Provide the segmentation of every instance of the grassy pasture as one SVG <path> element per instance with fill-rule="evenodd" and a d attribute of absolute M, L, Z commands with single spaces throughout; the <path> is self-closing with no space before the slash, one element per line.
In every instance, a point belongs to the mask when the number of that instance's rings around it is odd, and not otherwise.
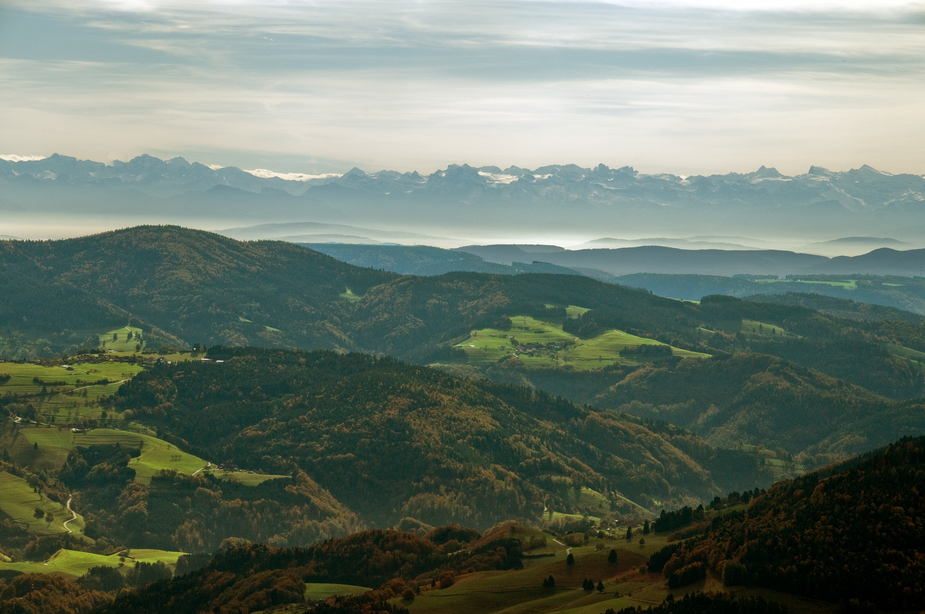
<path fill-rule="evenodd" d="M 104 361 L 99 363 L 81 363 L 65 366 L 45 366 L 28 363 L 0 363 L 0 374 L 10 374 L 10 379 L 0 386 L 0 394 L 14 394 L 23 397 L 23 401 L 32 405 L 43 421 L 59 424 L 81 423 L 87 420 L 102 420 L 104 409 L 99 402 L 101 398 L 115 393 L 123 381 L 129 379 L 143 369 L 138 365 L 120 362 Z M 109 410 L 107 420 L 120 420 L 120 415 Z"/>
<path fill-rule="evenodd" d="M 925 364 L 925 352 L 918 351 L 904 346 L 893 344 L 887 344 L 887 348 L 890 353 L 894 355 L 911 361 L 918 364 L 919 368 L 923 368 Z"/>
<path fill-rule="evenodd" d="M 645 544 L 639 545 L 640 530 L 632 541 L 591 539 L 588 544 L 570 549 L 575 561 L 573 567 L 566 564 L 566 547 L 550 542 L 551 546 L 559 549 L 554 557 L 525 560 L 525 569 L 514 571 L 491 571 L 460 575 L 451 587 L 444 589 L 427 589 L 411 603 L 395 598 L 392 603 L 406 607 L 414 614 L 452 612 L 462 614 L 490 613 L 505 614 L 525 614 L 539 612 L 556 612 L 566 614 L 599 614 L 609 608 L 646 607 L 661 604 L 669 594 L 680 599 L 685 593 L 698 591 L 727 592 L 741 596 L 760 596 L 783 603 L 795 614 L 832 613 L 838 606 L 761 589 L 723 587 L 720 579 L 711 573 L 706 580 L 669 591 L 661 574 L 641 573 L 651 554 L 667 545 L 668 539 L 666 534 L 645 536 Z M 582 590 L 581 585 L 584 578 L 603 582 L 604 592 Z M 555 588 L 542 588 L 542 581 L 552 574 L 555 580 Z M 617 564 L 609 564 L 606 559 L 612 547 L 617 551 Z"/>
<path fill-rule="evenodd" d="M 763 278 L 757 278 L 750 280 L 757 283 L 792 283 L 815 284 L 820 284 L 843 288 L 847 290 L 854 290 L 858 287 L 856 280 L 813 280 L 793 279 Z"/>
<path fill-rule="evenodd" d="M 360 300 L 361 297 L 355 294 L 350 288 L 346 288 L 345 292 L 339 295 L 339 296 L 350 303 L 354 303 Z"/>
<path fill-rule="evenodd" d="M 754 335 L 777 336 L 784 336 L 788 335 L 786 330 L 778 326 L 767 323 L 743 319 L 740 331 Z"/>
<path fill-rule="evenodd" d="M 99 347 L 111 350 L 126 352 L 132 352 L 145 347 L 144 334 L 140 328 L 126 326 L 99 334 Z"/>
<path fill-rule="evenodd" d="M 63 392 L 85 387 L 88 391 L 100 387 L 96 382 L 103 380 L 114 383 L 131 378 L 143 369 L 139 366 L 127 363 L 105 361 L 97 364 L 85 363 L 71 365 L 72 371 L 63 366 L 46 366 L 29 363 L 0 363 L 0 374 L 11 375 L 10 379 L 0 386 L 0 394 L 8 393 L 20 395 L 36 395 L 42 393 L 43 384 L 33 380 L 37 379 L 46 382 L 46 393 Z"/>
<path fill-rule="evenodd" d="M 175 570 L 177 559 L 186 553 L 155 550 L 132 549 L 129 557 L 122 561 L 119 553 L 108 555 L 102 555 L 63 549 L 58 551 L 44 562 L 32 562 L 0 563 L 0 570 L 13 570 L 25 573 L 55 573 L 73 580 L 87 573 L 92 567 L 103 566 L 115 568 L 122 566 L 129 568 L 136 562 L 152 563 L 162 560 L 171 570 Z"/>
<path fill-rule="evenodd" d="M 372 590 L 372 588 L 352 585 L 323 583 L 306 583 L 305 598 L 310 601 L 322 600 L 332 596 L 350 595 L 361 594 Z"/>
<path fill-rule="evenodd" d="M 151 477 L 160 470 L 174 470 L 179 473 L 192 474 L 206 465 L 206 461 L 180 450 L 173 445 L 151 436 L 112 429 L 95 429 L 86 433 L 74 435 L 74 446 L 111 445 L 118 443 L 123 446 L 141 448 L 141 454 L 129 462 L 129 466 L 136 470 L 136 481 L 143 484 L 150 484 Z"/>
<path fill-rule="evenodd" d="M 17 440 L 11 445 L 11 454 L 20 460 L 38 468 L 57 469 L 63 464 L 69 451 L 77 447 L 88 447 L 96 445 L 120 445 L 124 447 L 140 450 L 140 455 L 129 462 L 129 466 L 136 470 L 136 481 L 148 485 L 153 475 L 162 469 L 174 470 L 180 473 L 191 474 L 206 466 L 206 461 L 180 450 L 173 445 L 151 436 L 139 433 L 104 428 L 91 430 L 85 433 L 73 433 L 68 429 L 31 426 L 19 427 Z M 245 474 L 253 484 L 276 476 Z M 3 433 L 9 438 L 9 428 Z M 250 483 L 242 477 L 239 481 Z"/>
<path fill-rule="evenodd" d="M 455 346 L 465 351 L 469 362 L 475 364 L 488 364 L 496 362 L 504 356 L 516 355 L 528 367 L 552 367 L 570 365 L 577 369 L 588 370 L 611 364 L 640 364 L 645 358 L 620 356 L 620 350 L 641 345 L 665 345 L 655 340 L 640 337 L 618 330 L 611 330 L 591 339 L 584 340 L 563 331 L 561 325 L 536 319 L 528 316 L 510 317 L 512 325 L 508 330 L 486 329 L 471 331 L 469 338 Z M 672 355 L 684 357 L 707 357 L 707 354 L 672 348 Z"/>
<path fill-rule="evenodd" d="M 221 470 L 210 470 L 203 473 L 209 473 L 218 479 L 238 482 L 244 485 L 253 486 L 272 479 L 285 478 L 290 477 L 279 475 L 252 473 L 241 471 L 229 472 Z"/>
<path fill-rule="evenodd" d="M 49 499 L 40 493 L 34 492 L 34 488 L 25 480 L 9 473 L 0 471 L 0 511 L 14 521 L 36 534 L 56 534 L 68 532 L 63 523 L 71 519 L 72 515 L 65 506 Z M 81 533 L 85 525 L 83 519 L 79 514 L 76 519 L 67 525 L 75 533 Z M 51 522 L 47 522 L 47 516 L 36 518 L 35 514 L 36 508 L 40 509 L 46 514 L 51 512 L 52 518 Z"/>
<path fill-rule="evenodd" d="M 589 545 L 570 549 L 575 558 L 575 566 L 566 565 L 565 547 L 554 557 L 532 560 L 530 566 L 522 570 L 504 572 L 492 571 L 461 575 L 451 588 L 426 591 L 409 605 L 399 600 L 414 614 L 451 611 L 463 614 L 482 612 L 531 612 L 544 611 L 567 612 L 589 611 L 600 614 L 614 602 L 616 592 L 625 583 L 624 576 L 636 574 L 639 566 L 644 565 L 647 557 L 623 546 L 615 541 L 594 540 Z M 580 586 L 585 578 L 604 582 L 605 593 L 583 591 Z M 614 547 L 618 550 L 618 563 L 613 565 L 607 562 L 608 551 Z M 544 589 L 541 582 L 550 575 L 556 579 L 555 589 Z M 626 605 L 640 605 L 634 601 L 627 601 Z M 602 549 L 596 549 L 599 541 Z"/>

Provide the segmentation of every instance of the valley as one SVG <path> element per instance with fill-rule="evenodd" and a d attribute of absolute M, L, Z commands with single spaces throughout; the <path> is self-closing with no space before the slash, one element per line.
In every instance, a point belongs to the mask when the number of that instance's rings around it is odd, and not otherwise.
<path fill-rule="evenodd" d="M 44 593 L 95 604 L 82 612 L 147 611 L 146 591 L 163 589 L 195 610 L 230 606 L 233 594 L 248 608 L 355 612 L 373 606 L 396 612 L 566 611 L 595 613 L 682 604 L 692 590 L 721 593 L 736 608 L 788 607 L 792 612 L 833 612 L 837 598 L 765 580 L 769 572 L 757 571 L 741 586 L 725 576 L 725 559 L 688 551 L 687 543 L 718 543 L 711 532 L 800 482 L 925 430 L 925 321 L 913 314 L 836 302 L 819 311 L 800 301 L 704 296 L 685 302 L 572 274 L 451 272 L 426 278 L 358 268 L 297 246 L 272 242 L 241 242 L 177 227 L 144 227 L 59 243 L 7 243 L 0 271 L 10 283 L 31 266 L 37 287 L 61 297 L 81 296 L 84 307 L 69 312 L 66 324 L 54 310 L 31 309 L 29 293 L 0 295 L 0 335 L 10 348 L 0 355 L 0 491 L 1 604 L 32 603 L 16 582 L 46 574 L 77 583 L 48 585 Z M 344 547 L 336 572 L 325 552 Z M 145 584 L 136 593 L 92 593 Z M 843 589 L 867 604 L 878 595 Z M 851 291 L 845 279 L 817 284 Z M 374 552 L 390 539 L 389 556 Z M 360 572 L 362 565 L 381 565 L 375 573 Z M 197 594 L 205 576 L 213 587 Z"/>

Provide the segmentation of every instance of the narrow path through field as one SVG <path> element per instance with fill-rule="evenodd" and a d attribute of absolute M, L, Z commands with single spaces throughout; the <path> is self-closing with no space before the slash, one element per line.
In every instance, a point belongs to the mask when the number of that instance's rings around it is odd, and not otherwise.
<path fill-rule="evenodd" d="M 72 518 L 71 518 L 63 523 L 63 527 L 69 532 L 67 533 L 74 533 L 67 525 L 72 521 L 76 520 L 77 516 L 76 512 L 71 508 L 72 496 L 69 497 L 66 503 L 66 507 L 68 511 L 72 513 Z"/>
<path fill-rule="evenodd" d="M 80 390 L 87 389 L 100 384 L 89 384 L 91 385 L 82 386 L 82 387 L 74 388 L 70 391 L 72 392 Z M 128 381 L 128 379 L 124 379 L 117 382 L 109 382 L 109 385 L 116 383 L 120 384 Z"/>
<path fill-rule="evenodd" d="M 566 544 L 554 538 L 553 541 L 558 544 L 562 546 L 567 546 Z M 566 551 L 566 555 L 570 554 L 570 552 L 572 548 L 571 547 L 567 547 Z"/>

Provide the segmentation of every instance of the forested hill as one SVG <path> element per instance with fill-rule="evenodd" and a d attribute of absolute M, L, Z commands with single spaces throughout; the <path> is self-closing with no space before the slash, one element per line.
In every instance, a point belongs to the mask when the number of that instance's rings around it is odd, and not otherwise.
<path fill-rule="evenodd" d="M 616 414 L 594 411 L 540 393 L 481 380 L 461 380 L 440 371 L 356 354 L 340 355 L 322 350 L 310 353 L 246 348 L 213 348 L 209 355 L 225 362 L 166 364 L 140 374 L 120 388 L 115 407 L 157 427 L 161 435 L 202 456 L 269 473 L 291 474 L 302 469 L 367 523 L 388 527 L 409 516 L 431 524 L 458 522 L 484 527 L 506 518 L 539 518 L 544 509 L 594 513 L 626 508 L 624 513 L 635 513 L 638 508 L 623 497 L 652 508 L 656 502 L 711 499 L 720 486 L 727 489 L 763 479 L 749 457 L 715 449 L 681 429 Z M 583 487 L 598 493 L 590 499 L 581 495 Z"/>
<path fill-rule="evenodd" d="M 716 518 L 705 535 L 675 545 L 652 557 L 663 564 L 666 577 L 688 565 L 700 563 L 725 575 L 729 584 L 749 584 L 836 602 L 854 602 L 855 611 L 891 610 L 918 611 L 925 608 L 925 514 L 925 492 L 925 437 L 905 439 L 833 470 L 822 471 L 777 484 L 745 510 Z"/>
<path fill-rule="evenodd" d="M 925 393 L 925 320 L 845 320 L 800 306 L 760 303 L 720 296 L 705 297 L 699 304 L 677 301 L 582 276 L 550 274 L 507 275 L 457 272 L 433 277 L 404 276 L 351 266 L 307 249 L 283 242 L 241 242 L 197 230 L 148 226 L 64 241 L 0 243 L 0 276 L 18 291 L 0 294 L 0 348 L 22 347 L 31 338 L 35 354 L 72 352 L 118 323 L 135 322 L 157 343 L 324 348 L 391 355 L 420 364 L 440 363 L 461 375 L 487 377 L 646 417 L 671 420 L 723 446 L 739 443 L 782 447 L 786 453 L 813 457 L 809 466 L 922 431 L 925 419 L 917 400 Z M 587 343 L 584 368 L 566 362 L 528 363 L 526 354 L 505 350 L 486 360 L 469 353 L 470 335 L 485 330 L 484 338 L 513 338 L 513 318 L 542 322 L 570 344 Z M 636 343 L 671 345 L 660 355 L 634 355 L 607 345 L 612 337 L 636 336 Z M 684 380 L 685 388 L 667 384 Z"/>
<path fill-rule="evenodd" d="M 333 324 L 350 304 L 342 297 L 348 290 L 362 295 L 372 286 L 394 280 L 397 275 L 347 265 L 327 256 L 284 242 L 240 242 L 211 233 L 167 226 L 135 227 L 77 239 L 38 242 L 0 241 L 0 273 L 11 288 L 22 288 L 23 292 L 6 292 L 0 301 L 0 326 L 22 326 L 25 317 L 27 329 L 44 331 L 49 336 L 64 329 L 88 329 L 118 323 L 124 325 L 129 316 L 144 328 L 159 327 L 186 343 L 227 343 L 311 347 L 351 345 Z"/>

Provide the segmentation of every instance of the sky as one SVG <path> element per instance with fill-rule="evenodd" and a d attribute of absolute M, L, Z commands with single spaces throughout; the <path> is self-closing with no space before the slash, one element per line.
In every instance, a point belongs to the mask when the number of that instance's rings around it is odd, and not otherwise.
<path fill-rule="evenodd" d="M 804 173 L 812 164 L 841 171 L 867 164 L 887 172 L 925 174 L 925 2 L 692 0 L 669 2 L 498 1 L 430 2 L 339 1 L 137 0 L 0 0 L 0 156 L 45 156 L 56 153 L 107 162 L 147 153 L 167 158 L 179 155 L 198 162 L 292 173 L 342 173 L 354 166 L 372 172 L 384 169 L 428 173 L 451 164 L 537 167 L 548 164 L 632 166 L 644 173 L 702 174 L 752 171 L 765 164 L 788 174 Z"/>

